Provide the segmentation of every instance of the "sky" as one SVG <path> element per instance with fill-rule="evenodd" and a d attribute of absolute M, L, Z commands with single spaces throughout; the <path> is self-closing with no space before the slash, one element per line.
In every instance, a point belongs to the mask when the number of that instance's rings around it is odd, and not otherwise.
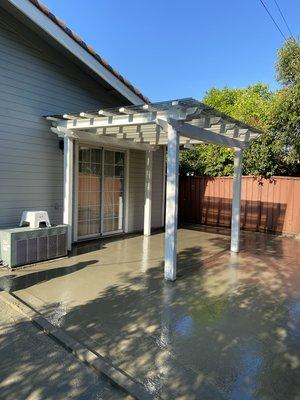
<path fill-rule="evenodd" d="M 193 97 L 200 100 L 211 87 L 243 87 L 260 81 L 269 84 L 271 89 L 277 89 L 275 67 L 276 53 L 283 43 L 283 39 L 262 6 L 259 0 L 150 0 L 43 0 L 53 13 L 65 21 L 69 27 L 77 33 L 115 68 L 119 71 L 153 101 Z M 277 0 L 295 37 L 300 33 L 299 23 L 300 7 L 300 0 Z M 287 36 L 288 32 L 276 8 L 274 0 L 263 0 Z"/>

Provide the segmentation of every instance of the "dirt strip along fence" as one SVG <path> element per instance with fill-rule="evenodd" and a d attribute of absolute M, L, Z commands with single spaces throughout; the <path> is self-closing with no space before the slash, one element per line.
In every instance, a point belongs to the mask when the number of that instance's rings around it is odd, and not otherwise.
<path fill-rule="evenodd" d="M 241 228 L 246 230 L 257 231 L 266 231 L 276 233 L 293 234 L 300 234 L 300 178 L 288 177 L 273 177 L 268 179 L 250 176 L 243 176 L 242 181 L 241 208 Z M 180 177 L 179 198 L 179 218 L 180 222 L 211 225 L 213 226 L 230 227 L 231 223 L 232 177 L 220 177 L 214 178 L 185 176 L 187 177 Z"/>

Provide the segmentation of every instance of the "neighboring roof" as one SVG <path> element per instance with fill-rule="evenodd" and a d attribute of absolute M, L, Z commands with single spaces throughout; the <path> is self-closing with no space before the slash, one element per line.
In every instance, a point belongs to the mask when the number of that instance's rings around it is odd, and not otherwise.
<path fill-rule="evenodd" d="M 168 121 L 180 134 L 180 143 L 184 145 L 201 143 L 202 142 L 219 144 L 228 147 L 246 148 L 250 140 L 256 138 L 261 132 L 260 130 L 233 118 L 192 98 L 186 99 L 174 100 L 137 106 L 127 106 L 119 108 L 111 108 L 103 110 L 85 111 L 78 113 L 48 116 L 47 119 L 51 120 L 57 132 L 65 133 L 67 129 L 79 138 L 81 134 L 88 132 L 96 137 L 106 138 L 114 138 L 118 140 L 125 140 L 149 146 L 165 145 L 168 140 L 165 125 Z"/>
<path fill-rule="evenodd" d="M 27 0 L 36 7 L 53 22 L 59 27 L 72 39 L 78 44 L 92 56 L 105 68 L 112 74 L 129 89 L 145 103 L 149 103 L 149 99 L 145 96 L 125 78 L 116 70 L 102 57 L 98 54 L 96 52 L 93 48 L 84 42 L 77 34 L 67 27 L 65 23 L 51 12 L 44 4 L 37 0 Z"/>

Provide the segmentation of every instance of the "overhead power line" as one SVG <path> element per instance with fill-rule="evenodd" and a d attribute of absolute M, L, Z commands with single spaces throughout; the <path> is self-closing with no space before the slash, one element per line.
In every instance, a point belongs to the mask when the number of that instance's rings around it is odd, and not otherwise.
<path fill-rule="evenodd" d="M 283 13 L 277 1 L 278 0 L 274 0 L 274 2 L 284 22 L 291 36 L 292 38 L 293 36 L 292 32 Z"/>
<path fill-rule="evenodd" d="M 284 38 L 285 41 L 286 39 L 286 38 L 284 34 L 279 26 L 275 20 L 271 13 L 266 5 L 263 0 L 259 0 L 262 5 L 271 19 L 278 30 L 283 38 Z"/>

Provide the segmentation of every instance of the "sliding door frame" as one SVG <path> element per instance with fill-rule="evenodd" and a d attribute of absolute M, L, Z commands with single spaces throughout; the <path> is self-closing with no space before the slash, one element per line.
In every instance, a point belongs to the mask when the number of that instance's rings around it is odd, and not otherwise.
<path fill-rule="evenodd" d="M 129 188 L 129 164 L 130 154 L 129 150 L 123 148 L 118 146 L 106 146 L 100 143 L 99 144 L 88 142 L 80 142 L 76 141 L 74 148 L 74 176 L 73 195 L 73 214 L 74 218 L 73 223 L 73 242 L 83 241 L 95 238 L 104 237 L 112 235 L 122 234 L 128 231 Z M 102 165 L 101 188 L 101 202 L 100 219 L 99 223 L 100 231 L 98 234 L 94 234 L 78 237 L 78 198 L 79 176 L 79 152 L 80 146 L 86 146 L 103 150 L 102 157 Z M 104 156 L 105 150 L 124 153 L 124 194 L 123 192 L 122 230 L 113 231 L 111 232 L 103 233 L 103 201 L 104 193 L 103 189 L 104 185 L 103 181 L 104 173 Z"/>

